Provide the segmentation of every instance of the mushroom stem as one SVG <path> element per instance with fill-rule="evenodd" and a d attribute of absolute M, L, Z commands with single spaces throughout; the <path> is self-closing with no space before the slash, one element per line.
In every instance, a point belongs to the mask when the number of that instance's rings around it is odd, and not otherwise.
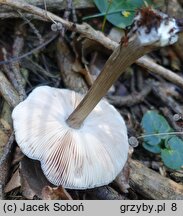
<path fill-rule="evenodd" d="M 134 37 L 133 40 L 124 45 L 123 44 L 119 45 L 109 58 L 105 65 L 100 74 L 83 99 L 73 112 L 71 114 L 66 121 L 69 126 L 73 128 L 80 128 L 83 122 L 90 113 L 102 98 L 107 92 L 112 85 L 117 79 L 126 69 L 126 68 L 132 64 L 139 58 L 148 52 L 152 51 L 153 50 L 153 46 L 143 46 L 140 42 L 138 38 L 139 37 Z"/>

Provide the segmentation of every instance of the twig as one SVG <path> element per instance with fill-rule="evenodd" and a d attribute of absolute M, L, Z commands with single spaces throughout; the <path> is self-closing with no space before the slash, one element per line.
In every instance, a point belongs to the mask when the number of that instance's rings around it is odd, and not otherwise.
<path fill-rule="evenodd" d="M 59 75 L 55 75 L 52 73 L 50 73 L 40 65 L 36 62 L 34 61 L 30 58 L 25 58 L 27 59 L 24 59 L 22 63 L 25 67 L 30 69 L 30 71 L 34 72 L 36 75 L 36 72 L 38 72 L 41 79 L 41 76 L 43 79 L 43 77 L 48 79 L 49 78 L 53 78 L 58 79 L 59 77 Z"/>
<path fill-rule="evenodd" d="M 12 63 L 11 67 L 13 72 L 14 72 L 15 78 L 17 82 L 18 86 L 17 84 L 17 89 L 16 89 L 19 95 L 20 99 L 20 101 L 24 100 L 26 97 L 26 95 L 25 90 L 23 84 L 24 86 L 23 82 L 22 77 L 20 73 L 20 68 L 18 63 Z"/>
<path fill-rule="evenodd" d="M 58 22 L 62 23 L 67 29 L 78 32 L 89 38 L 98 42 L 108 49 L 113 50 L 118 46 L 118 44 L 107 37 L 102 33 L 98 31 L 96 31 L 89 25 L 85 23 L 80 25 L 79 24 L 75 24 L 71 22 L 65 20 L 61 18 L 50 12 L 47 12 L 48 16 L 46 15 L 45 10 L 39 8 L 29 4 L 17 1 L 11 0 L 0 0 L 0 4 L 4 5 L 8 5 L 13 7 L 27 12 L 38 16 L 45 20 L 50 21 L 49 17 Z M 163 77 L 173 83 L 181 87 L 183 87 L 183 78 L 173 73 L 172 71 L 168 70 L 161 66 L 153 62 L 149 59 L 146 57 L 142 57 L 136 61 L 137 64 L 144 68 L 151 71 L 151 72 L 159 75 Z"/>
<path fill-rule="evenodd" d="M 32 23 L 31 22 L 24 14 L 19 11 L 16 11 L 19 13 L 23 20 L 25 20 L 25 21 L 32 29 L 35 34 L 39 40 L 40 45 L 44 43 L 44 41 L 40 33 L 39 34 L 39 30 L 35 27 L 36 26 Z"/>
<path fill-rule="evenodd" d="M 162 112 L 165 117 L 166 115 L 166 120 L 167 118 L 169 122 L 176 132 L 182 132 L 182 134 L 178 134 L 179 137 L 183 139 L 183 133 L 182 128 L 178 126 L 173 118 L 173 116 L 171 112 L 167 107 L 162 107 L 164 108 L 160 108 L 160 109 Z"/>
<path fill-rule="evenodd" d="M 137 88 L 139 91 L 143 90 L 143 85 L 144 87 L 143 83 L 144 85 L 144 79 L 142 73 L 143 72 L 138 70 L 137 73 L 137 79 L 136 84 L 137 82 Z"/>
<path fill-rule="evenodd" d="M 5 148 L 3 156 L 0 159 L 0 200 L 3 199 L 4 199 L 4 187 L 7 181 L 8 175 L 9 170 L 11 161 L 11 155 L 13 147 L 14 135 L 14 134 L 13 132 L 9 138 L 9 140 Z"/>
<path fill-rule="evenodd" d="M 1 70 L 0 72 L 0 91 L 2 95 L 7 102 L 11 107 L 15 107 L 20 101 L 18 94 L 2 72 Z"/>
<path fill-rule="evenodd" d="M 14 73 L 12 73 L 12 71 L 10 67 L 10 65 L 8 65 L 4 64 L 3 66 L 3 70 L 5 73 L 7 77 L 8 77 L 12 84 L 15 88 L 16 90 L 17 88 L 18 85 L 16 80 L 15 77 Z M 7 50 L 4 48 L 2 48 L 3 57 L 6 62 L 7 60 Z"/>
<path fill-rule="evenodd" d="M 20 68 L 18 63 L 13 63 L 9 65 L 3 65 L 4 70 L 14 87 L 17 91 L 20 97 L 20 100 L 23 100 L 26 96 L 26 94 L 22 83 L 22 77 L 20 73 Z M 16 35 L 13 46 L 13 52 L 12 52 L 14 56 L 18 56 L 22 49 L 24 44 L 24 40 L 20 33 L 19 29 L 17 30 L 16 28 Z M 7 61 L 7 52 L 5 48 L 2 49 L 2 50 L 4 57 L 5 61 Z"/>
<path fill-rule="evenodd" d="M 26 97 L 26 95 L 24 87 L 23 80 L 22 76 L 20 72 L 20 67 L 18 62 L 16 62 L 11 64 L 12 70 L 14 72 L 15 78 L 17 82 L 18 86 L 17 85 L 17 90 L 19 94 L 20 98 L 21 101 L 25 99 Z M 15 32 L 16 36 L 14 41 L 13 48 L 13 56 L 18 57 L 22 50 L 24 45 L 24 38 L 22 32 L 20 31 L 23 31 L 19 29 L 20 27 L 19 25 L 18 30 L 16 27 Z"/>
<path fill-rule="evenodd" d="M 105 200 L 124 200 L 128 199 L 126 197 L 119 194 L 112 188 L 108 186 L 103 186 L 105 187 L 100 187 L 92 190 L 88 190 L 86 193 L 91 196 L 93 196 L 94 199 Z"/>
<path fill-rule="evenodd" d="M 47 6 L 48 10 L 53 11 L 55 11 L 60 12 L 60 11 L 65 9 L 66 5 L 66 0 L 46 0 L 47 4 Z M 76 9 L 83 9 L 90 8 L 94 8 L 94 4 L 92 0 L 73 0 L 73 4 Z M 33 5 L 36 6 L 41 7 L 39 8 L 44 8 L 44 1 L 42 0 L 23 0 L 23 1 Z M 13 14 L 14 15 L 15 15 L 10 9 L 9 7 L 0 7 L 0 14 L 3 13 L 10 13 L 10 18 L 14 18 Z"/>
<path fill-rule="evenodd" d="M 10 152 L 12 149 L 12 144 L 14 140 L 14 133 L 13 131 L 9 138 L 9 140 L 4 150 L 4 154 L 3 155 L 0 159 L 0 164 L 2 164 L 5 160 L 6 162 L 6 159 L 11 152 Z M 0 179 L 0 183 L 4 177 L 5 176 L 0 176 L 1 178 Z"/>
<path fill-rule="evenodd" d="M 52 41 L 58 36 L 58 34 L 54 34 L 53 36 L 42 44 L 28 52 L 20 56 L 16 57 L 12 57 L 11 59 L 4 61 L 0 61 L 0 65 L 7 64 L 21 60 L 21 59 L 33 54 L 34 53 L 41 49 L 47 45 Z"/>
<path fill-rule="evenodd" d="M 144 196 L 148 198 L 148 199 L 163 200 L 182 200 L 183 198 L 183 185 L 177 183 L 167 178 L 162 176 L 156 172 L 148 168 L 138 161 L 132 160 L 130 162 L 131 173 L 130 171 L 130 183 L 131 187 L 135 189 L 136 191 L 144 197 Z"/>
<path fill-rule="evenodd" d="M 167 69 L 157 64 L 150 59 L 146 57 L 144 57 L 137 60 L 139 61 L 135 62 L 140 66 L 147 69 L 148 70 L 154 74 L 156 74 L 173 83 L 181 87 L 182 89 L 183 87 L 183 78 L 180 76 L 176 74 L 170 70 Z"/>
<path fill-rule="evenodd" d="M 182 109 L 172 97 L 168 97 L 168 95 L 167 95 L 165 90 L 160 83 L 152 81 L 153 82 L 149 82 L 149 85 L 153 86 L 152 87 L 152 89 L 155 95 L 168 107 L 173 111 L 175 112 L 173 113 L 178 113 L 183 114 Z"/>
<path fill-rule="evenodd" d="M 14 18 L 20 18 L 20 15 L 16 12 L 8 11 L 10 12 L 6 11 L 8 12 L 0 13 L 0 19 L 8 19 L 13 17 Z M 45 19 L 41 18 L 40 17 L 33 14 L 23 13 L 24 17 L 26 17 L 28 19 L 34 19 L 38 20 L 47 21 Z"/>
<path fill-rule="evenodd" d="M 136 82 L 134 74 L 134 71 L 132 71 L 132 74 L 130 78 L 130 86 L 129 89 L 131 93 L 132 91 L 132 93 L 136 91 Z"/>
<path fill-rule="evenodd" d="M 69 21 L 69 17 L 71 13 L 72 9 L 72 0 L 67 0 L 67 6 L 64 13 L 64 20 L 65 20 Z M 62 36 L 64 36 L 66 29 L 64 28 L 62 28 L 61 33 Z"/>
<path fill-rule="evenodd" d="M 150 93 L 152 88 L 150 87 L 152 86 L 145 86 L 142 91 L 138 93 L 136 92 L 135 92 L 130 95 L 121 97 L 122 96 L 109 96 L 107 97 L 110 103 L 111 103 L 115 106 L 120 107 L 125 106 L 129 106 L 129 107 L 139 103 L 143 102 L 146 96 Z"/>

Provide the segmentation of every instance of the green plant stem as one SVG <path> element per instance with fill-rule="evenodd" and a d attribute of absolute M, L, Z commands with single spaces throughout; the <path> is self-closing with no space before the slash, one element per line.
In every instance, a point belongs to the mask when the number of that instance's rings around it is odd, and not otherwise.
<path fill-rule="evenodd" d="M 148 137 L 154 136 L 158 136 L 171 135 L 179 135 L 183 134 L 183 132 L 179 131 L 181 132 L 172 132 L 158 133 L 149 134 L 145 135 L 140 135 L 142 136 L 137 137 L 137 139 Z"/>
<path fill-rule="evenodd" d="M 104 19 L 102 25 L 102 32 L 104 32 L 104 30 L 107 18 L 108 13 L 110 8 L 112 4 L 112 0 L 110 0 L 109 3 L 108 7 L 107 8 L 106 13 L 104 17 Z"/>
<path fill-rule="evenodd" d="M 84 17 L 82 20 L 84 21 L 88 19 L 95 18 L 103 16 L 115 14 L 120 13 L 123 11 L 127 11 L 134 12 L 135 11 L 135 7 L 134 9 L 125 9 L 121 10 L 123 9 L 107 12 L 109 13 L 103 12 L 105 13 L 96 14 L 89 16 Z"/>

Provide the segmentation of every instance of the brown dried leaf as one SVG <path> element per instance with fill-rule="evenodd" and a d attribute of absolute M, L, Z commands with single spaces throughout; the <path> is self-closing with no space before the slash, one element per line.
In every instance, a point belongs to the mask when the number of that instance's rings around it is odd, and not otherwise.
<path fill-rule="evenodd" d="M 25 155 L 24 155 L 19 147 L 20 146 L 16 146 L 13 157 L 11 164 L 13 166 L 17 164 L 22 160 Z"/>
<path fill-rule="evenodd" d="M 21 162 L 21 171 L 22 191 L 23 195 L 28 199 L 33 199 L 35 195 L 40 198 L 42 198 L 42 191 L 45 186 L 51 185 L 46 178 L 43 173 L 39 162 L 34 160 L 32 160 L 26 157 L 25 156 Z"/>
<path fill-rule="evenodd" d="M 69 194 L 63 187 L 59 186 L 60 187 L 55 187 L 45 186 L 42 191 L 42 199 L 45 200 L 72 200 L 72 198 Z"/>
<path fill-rule="evenodd" d="M 93 79 L 86 65 L 85 64 L 85 68 L 84 69 L 78 59 L 76 59 L 72 66 L 73 71 L 74 71 L 83 75 L 88 86 L 90 87 L 93 83 Z"/>
<path fill-rule="evenodd" d="M 7 184 L 4 189 L 4 192 L 7 193 L 21 186 L 21 180 L 20 176 L 19 169 L 17 169 L 12 176 L 10 180 Z"/>
<path fill-rule="evenodd" d="M 69 47 L 63 39 L 64 38 L 59 38 L 58 42 L 57 43 L 57 51 L 56 49 L 57 55 L 57 61 L 61 72 L 61 76 L 66 87 L 70 88 L 72 90 L 77 91 L 75 92 L 86 93 L 88 90 L 88 88 L 81 74 L 74 72 L 72 66 L 75 60 L 74 56 L 71 53 Z"/>

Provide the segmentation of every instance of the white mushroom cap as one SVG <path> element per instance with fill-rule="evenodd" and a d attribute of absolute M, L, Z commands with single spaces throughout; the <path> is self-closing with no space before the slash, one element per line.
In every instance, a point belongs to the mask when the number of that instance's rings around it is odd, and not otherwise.
<path fill-rule="evenodd" d="M 180 28 L 177 24 L 177 23 L 176 19 L 170 17 L 166 14 L 165 14 L 160 11 L 148 7 L 146 8 L 142 8 L 134 18 L 133 25 L 132 23 L 132 28 L 128 34 L 129 38 L 133 35 L 135 34 L 137 35 L 140 42 L 143 46 L 145 46 L 153 44 L 158 47 L 161 47 L 173 44 L 178 41 L 178 37 L 177 33 L 180 32 Z"/>
<path fill-rule="evenodd" d="M 82 126 L 78 129 L 71 128 L 67 125 L 66 120 L 81 100 L 83 96 L 73 91 L 64 89 L 59 89 L 46 86 L 42 86 L 33 90 L 26 100 L 22 102 L 14 108 L 12 115 L 15 132 L 16 141 L 25 155 L 32 159 L 40 160 L 43 171 L 48 180 L 55 185 L 61 185 L 66 188 L 77 189 L 81 189 L 92 188 L 108 184 L 115 179 L 122 169 L 127 159 L 129 145 L 127 135 L 127 130 L 123 119 L 113 106 L 110 105 L 107 101 L 103 100 L 99 103 L 85 120 Z"/>

